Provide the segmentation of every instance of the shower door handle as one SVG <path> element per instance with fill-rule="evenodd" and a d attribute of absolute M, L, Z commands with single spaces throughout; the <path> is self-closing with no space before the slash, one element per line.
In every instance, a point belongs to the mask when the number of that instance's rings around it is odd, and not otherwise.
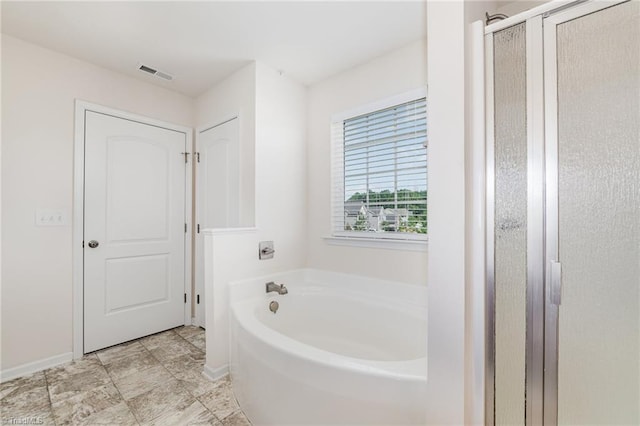
<path fill-rule="evenodd" d="M 562 266 L 560 262 L 554 261 L 550 261 L 550 297 L 551 303 L 558 306 L 561 304 L 562 288 Z"/>

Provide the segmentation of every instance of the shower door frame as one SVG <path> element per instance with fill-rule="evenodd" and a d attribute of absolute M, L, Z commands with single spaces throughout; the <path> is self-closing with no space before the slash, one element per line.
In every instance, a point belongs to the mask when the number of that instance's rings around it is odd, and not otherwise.
<path fill-rule="evenodd" d="M 559 278 L 552 282 L 550 263 L 558 261 L 559 219 L 558 180 L 558 130 L 556 28 L 562 23 L 624 3 L 631 0 L 577 0 L 572 2 L 552 2 L 486 27 L 484 32 L 485 60 L 485 171 L 486 195 L 485 230 L 485 326 L 485 425 L 495 425 L 495 241 L 495 156 L 494 73 L 493 41 L 494 33 L 525 22 L 526 41 L 527 167 L 527 287 L 525 387 L 523 397 L 526 425 L 558 425 L 558 317 L 561 300 L 561 284 Z"/>
<path fill-rule="evenodd" d="M 485 302 L 486 312 L 485 425 L 495 425 L 495 217 L 495 134 L 493 37 L 496 32 L 525 22 L 526 53 L 527 167 L 527 222 L 526 357 L 525 386 L 523 397 L 526 425 L 542 424 L 543 413 L 544 339 L 544 171 L 544 107 L 542 61 L 543 57 L 542 42 L 542 14 L 530 18 L 513 21 L 511 25 L 501 25 L 494 31 L 485 30 L 485 58 L 486 166 L 486 281 Z"/>

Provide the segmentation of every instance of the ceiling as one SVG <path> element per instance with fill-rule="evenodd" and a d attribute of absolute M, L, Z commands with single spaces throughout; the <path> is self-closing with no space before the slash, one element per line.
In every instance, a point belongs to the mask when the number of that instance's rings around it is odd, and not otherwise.
<path fill-rule="evenodd" d="M 252 60 L 264 62 L 306 85 L 316 82 L 418 39 L 426 37 L 426 7 L 424 1 L 389 1 L 295 1 L 281 2 L 263 1 L 153 2 L 149 1 L 79 2 L 46 2 L 1 1 L 2 32 L 80 59 L 192 96 L 197 96 Z M 139 62 L 173 75 L 175 80 L 168 82 L 137 70 Z"/>

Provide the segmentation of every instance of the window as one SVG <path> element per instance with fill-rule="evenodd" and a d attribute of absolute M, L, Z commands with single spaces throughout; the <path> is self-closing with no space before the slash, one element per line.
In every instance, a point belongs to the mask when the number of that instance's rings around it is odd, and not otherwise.
<path fill-rule="evenodd" d="M 363 114 L 353 115 L 345 114 L 346 118 L 336 119 L 332 126 L 334 155 L 333 160 L 333 231 L 334 237 L 349 237 L 404 240 L 425 240 L 427 232 L 427 174 L 426 125 L 426 99 L 423 92 L 420 98 L 413 97 L 409 100 L 395 102 Z"/>

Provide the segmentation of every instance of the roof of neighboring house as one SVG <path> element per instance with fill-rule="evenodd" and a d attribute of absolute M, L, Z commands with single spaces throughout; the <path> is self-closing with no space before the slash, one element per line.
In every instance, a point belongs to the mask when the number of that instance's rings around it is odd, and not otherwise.
<path fill-rule="evenodd" d="M 344 210 L 347 215 L 350 215 L 357 216 L 360 212 L 365 203 L 358 201 L 356 202 L 345 202 L 344 206 Z"/>
<path fill-rule="evenodd" d="M 388 217 L 393 217 L 398 216 L 403 217 L 407 217 L 411 215 L 410 211 L 408 209 L 402 208 L 395 209 L 391 208 L 385 208 L 375 207 L 371 208 L 366 206 L 363 202 L 357 201 L 355 202 L 345 202 L 344 207 L 344 211 L 347 216 L 356 216 L 364 210 L 366 214 L 373 217 L 377 217 L 381 215 Z"/>
<path fill-rule="evenodd" d="M 383 215 L 387 216 L 409 216 L 410 214 L 409 210 L 404 208 L 400 208 L 398 209 L 384 209 Z"/>

